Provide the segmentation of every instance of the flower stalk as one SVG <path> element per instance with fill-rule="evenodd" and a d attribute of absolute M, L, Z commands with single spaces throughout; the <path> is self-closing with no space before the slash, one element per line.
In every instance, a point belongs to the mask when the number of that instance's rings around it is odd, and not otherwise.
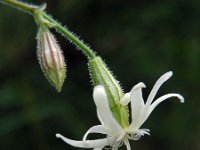
<path fill-rule="evenodd" d="M 37 5 L 26 4 L 26 3 L 15 0 L 1 0 L 0 2 L 4 4 L 8 5 L 12 7 L 14 7 L 31 15 L 33 15 L 35 10 L 39 8 L 38 7 Z"/>
<path fill-rule="evenodd" d="M 14 7 L 27 13 L 33 16 L 38 27 L 39 28 L 38 33 L 37 40 L 38 38 L 38 48 L 37 52 L 39 61 L 42 69 L 49 82 L 55 87 L 58 92 L 60 92 L 66 76 L 65 70 L 65 65 L 63 56 L 59 46 L 55 38 L 51 33 L 49 29 L 54 28 L 70 41 L 75 44 L 77 48 L 81 50 L 87 57 L 89 60 L 94 58 L 96 57 L 93 51 L 81 40 L 70 31 L 52 18 L 52 17 L 45 12 L 46 4 L 44 4 L 40 6 L 35 5 L 31 5 L 26 3 L 15 0 L 2 0 L 1 3 Z M 49 39 L 48 41 L 46 40 Z"/>
<path fill-rule="evenodd" d="M 40 19 L 48 21 L 49 22 L 45 22 L 50 26 L 54 25 L 53 26 L 53 28 L 54 28 L 70 41 L 74 43 L 77 47 L 79 49 L 86 55 L 88 59 L 92 59 L 96 57 L 94 52 L 92 51 L 90 47 L 81 40 L 74 34 L 68 29 L 67 28 L 63 26 L 50 16 L 51 15 L 46 14 L 45 9 L 41 10 L 42 7 L 43 9 L 43 5 L 41 6 L 26 4 L 26 3 L 15 0 L 2 0 L 1 3 L 6 4 L 10 6 L 14 7 L 23 11 L 35 17 L 38 17 L 38 10 L 40 10 L 40 11 L 39 15 Z"/>

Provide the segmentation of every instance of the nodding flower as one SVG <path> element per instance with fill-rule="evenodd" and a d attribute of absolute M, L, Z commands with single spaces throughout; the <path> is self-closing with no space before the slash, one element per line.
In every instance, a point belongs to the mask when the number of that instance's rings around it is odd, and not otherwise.
<path fill-rule="evenodd" d="M 101 85 L 95 86 L 93 93 L 93 97 L 97 110 L 97 115 L 102 125 L 97 125 L 92 127 L 87 131 L 83 137 L 82 141 L 71 140 L 71 139 L 65 137 L 60 134 L 56 134 L 57 138 L 60 138 L 67 143 L 75 147 L 86 148 L 92 148 L 95 150 L 101 150 L 105 147 L 110 146 L 112 150 L 116 150 L 124 144 L 127 148 L 127 150 L 131 150 L 130 143 L 129 145 L 129 140 L 138 140 L 146 134 L 150 136 L 150 130 L 141 128 L 142 125 L 147 119 L 151 113 L 160 103 L 169 98 L 173 97 L 177 97 L 182 104 L 184 102 L 184 98 L 180 94 L 172 93 L 166 94 L 154 100 L 160 86 L 172 76 L 172 72 L 170 71 L 161 76 L 157 81 L 151 91 L 147 99 L 146 104 L 144 101 L 142 95 L 142 90 L 145 86 L 145 84 L 141 82 L 134 86 L 130 92 L 125 94 L 121 99 L 119 103 L 122 105 L 127 105 L 131 102 L 131 114 L 132 120 L 128 127 L 123 127 L 118 123 L 114 117 L 109 105 L 107 94 L 105 88 Z M 89 140 L 87 138 L 90 133 L 104 134 L 107 136 L 101 139 Z"/>

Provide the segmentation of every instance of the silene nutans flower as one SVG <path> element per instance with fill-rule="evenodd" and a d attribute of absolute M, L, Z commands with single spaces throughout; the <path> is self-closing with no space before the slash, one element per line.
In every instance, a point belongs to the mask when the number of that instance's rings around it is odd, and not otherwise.
<path fill-rule="evenodd" d="M 84 148 L 91 148 L 95 150 L 100 150 L 108 148 L 112 150 L 116 150 L 124 144 L 126 146 L 127 150 L 131 150 L 129 140 L 138 140 L 146 134 L 150 136 L 150 130 L 145 128 L 140 128 L 147 119 L 155 108 L 162 102 L 172 97 L 177 97 L 182 104 L 184 102 L 184 98 L 180 94 L 172 93 L 166 94 L 160 97 L 155 100 L 154 99 L 161 85 L 165 82 L 172 76 L 172 72 L 170 71 L 161 76 L 156 82 L 151 91 L 145 103 L 142 94 L 142 89 L 145 88 L 145 84 L 141 82 L 137 84 L 133 87 L 129 93 L 124 94 L 117 80 L 116 80 L 100 58 L 97 57 L 93 60 L 89 61 L 89 68 L 92 79 L 94 86 L 93 97 L 97 112 L 97 116 L 101 124 L 93 126 L 86 132 L 81 141 L 72 140 L 63 136 L 60 134 L 56 134 L 56 138 L 60 138 L 68 144 L 75 147 Z M 92 133 L 99 134 L 103 134 L 106 136 L 104 138 L 96 139 L 92 140 L 88 139 L 88 135 Z M 128 108 L 129 102 L 131 110 L 129 112 Z M 129 120 L 130 115 L 131 116 L 130 123 Z"/>
<path fill-rule="evenodd" d="M 49 30 L 48 28 L 39 28 L 38 35 L 37 34 L 38 45 L 37 54 L 40 65 L 46 77 L 52 86 L 59 92 L 60 92 L 63 84 L 66 77 L 66 66 L 62 52 L 54 36 Z"/>

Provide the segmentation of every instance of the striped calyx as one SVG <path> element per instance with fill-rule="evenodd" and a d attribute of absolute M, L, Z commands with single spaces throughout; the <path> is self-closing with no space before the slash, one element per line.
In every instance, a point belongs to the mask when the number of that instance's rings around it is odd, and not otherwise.
<path fill-rule="evenodd" d="M 128 122 L 128 111 L 127 106 L 125 106 L 121 105 L 120 101 L 124 95 L 123 91 L 119 83 L 112 74 L 100 57 L 96 57 L 93 59 L 89 60 L 88 66 L 89 64 L 89 69 L 93 84 L 95 85 L 93 86 L 101 85 L 104 87 L 108 98 L 110 108 L 115 118 L 122 127 L 127 127 L 129 123 Z"/>
<path fill-rule="evenodd" d="M 38 43 L 37 54 L 40 65 L 46 77 L 52 86 L 55 87 L 58 92 L 60 92 L 63 84 L 66 77 L 66 66 L 62 52 L 54 36 L 48 29 L 49 28 L 39 28 L 38 34 L 37 37 Z"/>

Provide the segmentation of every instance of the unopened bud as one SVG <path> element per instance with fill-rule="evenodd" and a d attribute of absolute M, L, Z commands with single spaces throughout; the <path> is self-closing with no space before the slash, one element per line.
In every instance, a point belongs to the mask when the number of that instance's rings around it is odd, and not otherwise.
<path fill-rule="evenodd" d="M 58 92 L 60 92 L 63 84 L 66 77 L 66 64 L 65 64 L 63 55 L 59 45 L 58 44 L 53 34 L 46 28 L 47 29 L 42 29 L 40 28 L 38 32 L 38 48 L 37 53 L 41 68 L 43 71 L 46 77 L 52 86 L 54 86 Z"/>

